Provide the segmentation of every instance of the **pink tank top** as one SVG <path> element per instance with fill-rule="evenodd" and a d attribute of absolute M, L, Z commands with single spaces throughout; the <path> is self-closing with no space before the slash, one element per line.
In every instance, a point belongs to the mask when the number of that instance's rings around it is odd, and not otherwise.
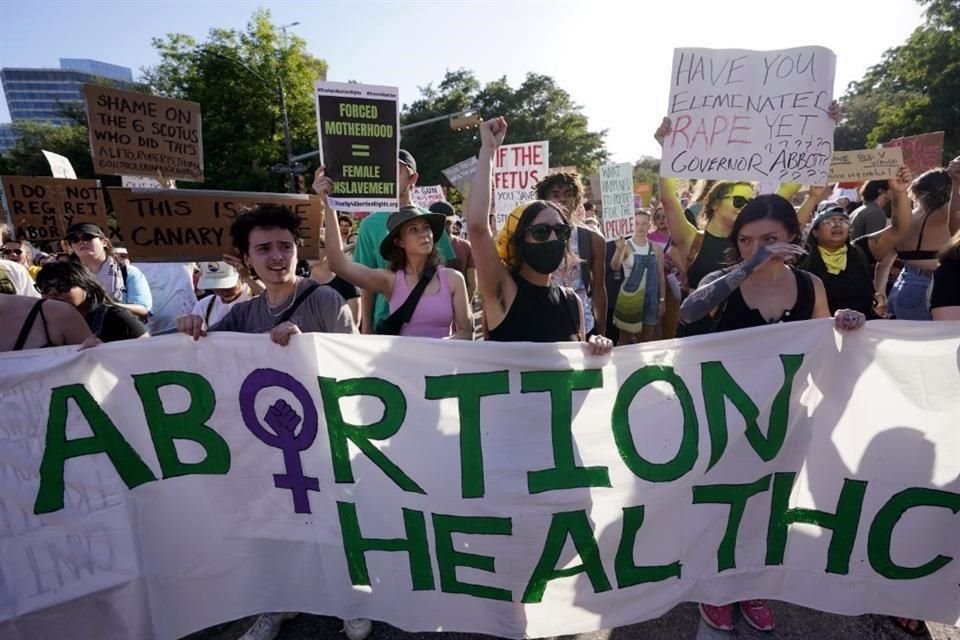
<path fill-rule="evenodd" d="M 417 337 L 445 338 L 451 335 L 451 329 L 454 315 L 452 298 L 444 267 L 438 267 L 437 270 L 440 286 L 438 291 L 432 295 L 424 293 L 420 299 L 410 321 L 404 325 L 399 335 Z M 390 312 L 392 313 L 401 306 L 408 297 L 411 290 L 406 281 L 404 270 L 396 271 L 394 287 L 389 303 Z"/>

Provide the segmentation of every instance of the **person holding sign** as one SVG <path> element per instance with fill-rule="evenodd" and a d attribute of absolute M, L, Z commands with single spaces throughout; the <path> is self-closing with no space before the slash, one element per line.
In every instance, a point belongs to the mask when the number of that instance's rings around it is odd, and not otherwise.
<path fill-rule="evenodd" d="M 572 228 L 564 206 L 552 202 L 536 201 L 519 205 L 508 217 L 495 243 L 488 221 L 493 160 L 506 135 L 507 123 L 500 117 L 481 123 L 480 130 L 482 144 L 466 210 L 467 224 L 476 263 L 478 284 L 490 340 L 510 342 L 558 342 L 577 341 L 586 342 L 587 352 L 593 355 L 608 354 L 614 343 L 603 336 L 595 335 L 586 340 L 581 302 L 572 290 L 559 287 L 551 277 L 568 255 Z"/>
<path fill-rule="evenodd" d="M 325 175 L 322 167 L 316 171 L 313 187 L 323 200 L 325 209 L 325 244 L 329 266 L 334 273 L 361 289 L 381 295 L 388 300 L 390 315 L 375 327 L 377 334 L 472 340 L 473 324 L 464 277 L 457 271 L 440 265 L 437 244 L 445 226 L 445 216 L 429 212 L 412 205 L 402 207 L 387 219 L 387 234 L 381 243 L 380 254 L 389 264 L 389 269 L 373 269 L 349 260 L 344 253 L 336 215 L 329 207 L 327 197 L 333 188 L 333 181 Z"/>
<path fill-rule="evenodd" d="M 649 240 L 647 234 L 650 227 L 651 217 L 648 211 L 641 209 L 636 211 L 634 218 L 634 234 L 630 239 L 616 239 L 617 249 L 611 261 L 611 269 L 622 270 L 624 279 L 619 292 L 614 310 L 614 322 L 619 330 L 619 346 L 652 340 L 659 320 L 665 312 L 665 297 L 664 254 L 660 246 Z"/>
<path fill-rule="evenodd" d="M 895 245 L 910 227 L 911 209 L 906 193 L 913 176 L 907 167 L 902 167 L 896 178 L 889 179 L 886 191 L 894 205 L 891 224 L 876 232 L 851 241 L 851 222 L 844 208 L 837 206 L 826 209 L 815 216 L 807 243 L 808 255 L 799 263 L 801 268 L 819 277 L 825 286 L 830 312 L 843 308 L 855 309 L 871 319 L 879 316 L 874 309 L 882 305 L 884 296 L 874 290 L 874 272 L 876 264 L 894 251 Z M 811 196 L 815 199 L 826 197 L 829 187 L 811 189 Z"/>
<path fill-rule="evenodd" d="M 141 321 L 146 322 L 152 305 L 152 297 L 148 282 L 140 270 L 133 266 L 121 262 L 116 256 L 112 245 L 98 225 L 90 223 L 75 223 L 68 228 L 65 238 L 74 257 L 93 273 L 109 295 L 121 306 L 137 316 Z"/>

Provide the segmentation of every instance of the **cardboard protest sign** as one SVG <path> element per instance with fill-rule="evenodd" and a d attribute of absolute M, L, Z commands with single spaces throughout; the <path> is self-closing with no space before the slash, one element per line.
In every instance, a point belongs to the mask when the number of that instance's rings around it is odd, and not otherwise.
<path fill-rule="evenodd" d="M 599 170 L 602 210 L 603 234 L 607 241 L 611 241 L 632 235 L 634 226 L 633 164 L 628 163 L 616 163 L 601 166 Z"/>
<path fill-rule="evenodd" d="M 928 170 L 942 165 L 942 161 L 944 141 L 944 131 L 940 131 L 895 139 L 884 144 L 883 147 L 896 147 L 902 150 L 904 163 L 908 166 L 915 177 Z"/>
<path fill-rule="evenodd" d="M 901 149 L 895 147 L 886 149 L 873 149 L 846 151 L 834 151 L 830 164 L 829 183 L 846 181 L 864 182 L 869 180 L 886 179 L 896 176 L 899 169 L 904 164 Z"/>
<path fill-rule="evenodd" d="M 648 207 L 652 198 L 652 184 L 641 182 L 635 185 L 634 190 L 634 194 L 642 203 L 638 206 Z"/>
<path fill-rule="evenodd" d="M 549 167 L 549 141 L 539 141 L 526 143 L 503 145 L 497 150 L 492 177 L 492 187 L 494 194 L 494 207 L 498 227 L 504 223 L 509 212 L 522 203 L 536 199 L 535 185 L 547 174 Z"/>
<path fill-rule="evenodd" d="M 261 204 L 286 205 L 302 217 L 301 236 L 303 243 L 299 250 L 299 258 L 318 259 L 318 241 L 322 228 L 322 206 L 319 198 L 298 194 L 189 190 L 149 190 L 141 191 L 122 188 L 109 188 L 108 192 L 116 214 L 120 233 L 132 259 L 139 261 L 171 262 L 219 260 L 223 254 L 234 252 L 228 230 L 231 222 L 241 210 Z"/>
<path fill-rule="evenodd" d="M 159 189 L 166 188 L 160 181 L 155 178 L 144 176 L 121 176 L 121 184 L 124 188 L 141 189 Z"/>
<path fill-rule="evenodd" d="M 416 205 L 426 209 L 432 204 L 436 202 L 446 202 L 446 197 L 443 188 L 439 185 L 434 185 L 430 186 L 415 186 L 412 193 L 412 200 Z"/>
<path fill-rule="evenodd" d="M 1 176 L 8 219 L 13 227 L 12 234 L 30 241 L 56 240 L 64 237 L 66 229 L 71 223 L 87 222 L 96 224 L 107 232 L 107 211 L 99 181 L 42 177 Z"/>
<path fill-rule="evenodd" d="M 575 344 L 487 343 L 313 333 L 293 336 L 289 347 L 277 347 L 266 335 L 212 334 L 196 342 L 183 335 L 117 342 L 79 353 L 75 347 L 0 354 L 0 561 L 6 606 L 0 607 L 0 638 L 63 638 L 103 638 L 170 639 L 262 611 L 297 611 L 380 620 L 408 631 L 460 631 L 509 638 L 567 637 L 656 617 L 681 602 L 768 598 L 849 616 L 867 612 L 957 623 L 959 468 L 957 445 L 960 334 L 951 323 L 876 323 L 838 337 L 831 318 L 620 348 L 600 360 Z"/>
<path fill-rule="evenodd" d="M 827 116 L 832 100 L 836 56 L 824 47 L 803 47 L 776 51 L 722 50 L 687 48 L 674 50 L 668 114 L 672 121 L 672 133 L 664 140 L 661 171 L 664 176 L 762 181 L 798 181 L 807 184 L 825 184 L 833 148 L 834 122 Z"/>
<path fill-rule="evenodd" d="M 84 86 L 89 127 L 91 152 L 96 173 L 112 175 L 135 175 L 154 176 L 160 173 L 166 178 L 183 179 L 201 183 L 204 178 L 200 104 L 90 84 Z"/>
<path fill-rule="evenodd" d="M 346 83 L 316 81 L 315 86 L 315 99 L 320 147 L 320 161 L 334 184 L 329 200 L 334 209 L 346 212 L 388 210 L 397 209 L 397 160 L 399 148 L 398 88 Z"/>
<path fill-rule="evenodd" d="M 585 196 L 586 200 L 596 203 L 600 202 L 601 191 L 600 178 L 599 174 L 595 173 L 589 176 L 588 180 L 584 182 Z"/>
<path fill-rule="evenodd" d="M 475 157 L 471 157 L 452 166 L 442 170 L 442 173 L 458 192 L 466 199 L 469 197 L 469 191 L 479 160 Z"/>
<path fill-rule="evenodd" d="M 77 179 L 76 173 L 69 159 L 64 156 L 44 150 L 42 152 L 51 168 L 51 174 L 54 178 L 73 179 Z"/>

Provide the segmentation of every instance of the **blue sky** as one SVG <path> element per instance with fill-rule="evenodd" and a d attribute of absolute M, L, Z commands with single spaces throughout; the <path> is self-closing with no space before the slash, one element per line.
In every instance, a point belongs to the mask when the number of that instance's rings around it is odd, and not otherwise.
<path fill-rule="evenodd" d="M 159 62 L 150 38 L 178 31 L 203 39 L 211 27 L 242 29 L 258 6 L 270 9 L 275 24 L 301 23 L 291 30 L 306 40 L 309 51 L 330 63 L 329 80 L 353 80 L 400 87 L 401 102 L 418 98 L 418 87 L 439 82 L 447 69 L 470 68 L 483 83 L 505 75 L 514 87 L 531 71 L 550 75 L 582 105 L 593 129 L 608 129 L 607 146 L 616 161 L 632 161 L 643 155 L 660 155 L 651 135 L 666 109 L 672 52 L 675 47 L 743 48 L 764 50 L 809 45 L 827 46 L 837 54 L 836 95 L 879 59 L 885 49 L 900 44 L 923 21 L 920 7 L 912 0 L 806 0 L 802 3 L 779 0 L 741 0 L 733 4 L 710 0 L 673 0 L 664 3 L 561 0 L 495 1 L 449 0 L 268 2 L 228 1 L 71 0 L 0 1 L 4 35 L 0 40 L 0 66 L 57 67 L 59 58 L 92 58 L 131 67 L 136 71 Z M 5 101 L 0 107 L 0 121 L 9 122 Z"/>

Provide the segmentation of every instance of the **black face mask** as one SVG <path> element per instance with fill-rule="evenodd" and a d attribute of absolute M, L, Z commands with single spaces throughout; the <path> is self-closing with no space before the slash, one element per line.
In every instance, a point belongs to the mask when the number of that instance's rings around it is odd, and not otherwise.
<path fill-rule="evenodd" d="M 539 273 L 548 275 L 557 270 L 563 260 L 566 249 L 566 242 L 558 240 L 552 240 L 540 243 L 521 242 L 521 257 L 526 264 Z"/>

